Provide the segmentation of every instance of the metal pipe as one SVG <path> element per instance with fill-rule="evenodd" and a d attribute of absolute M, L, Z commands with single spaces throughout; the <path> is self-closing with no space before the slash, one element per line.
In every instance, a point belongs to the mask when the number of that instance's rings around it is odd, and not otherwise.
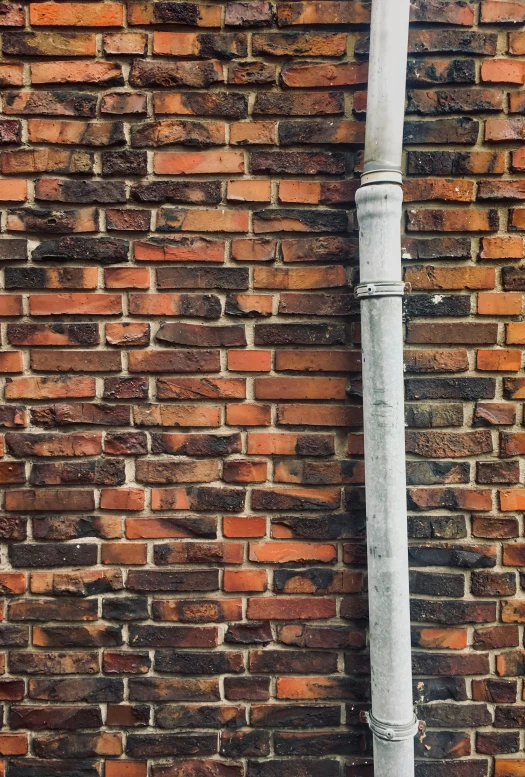
<path fill-rule="evenodd" d="M 373 0 L 372 7 L 370 38 L 370 46 L 364 167 L 365 181 L 366 174 L 376 171 L 392 171 L 397 174 L 397 182 L 401 183 L 401 163 L 403 131 L 410 0 Z"/>
<path fill-rule="evenodd" d="M 372 709 L 367 721 L 373 733 L 375 777 L 414 777 L 414 739 L 418 725 L 413 711 L 409 601 L 404 422 L 402 299 L 405 288 L 401 278 L 401 215 L 402 209 L 401 164 L 409 16 L 409 0 L 373 0 L 372 13 L 364 173 L 356 197 L 360 236 L 360 283 L 355 291 L 361 301 L 364 426 L 372 692 Z"/>

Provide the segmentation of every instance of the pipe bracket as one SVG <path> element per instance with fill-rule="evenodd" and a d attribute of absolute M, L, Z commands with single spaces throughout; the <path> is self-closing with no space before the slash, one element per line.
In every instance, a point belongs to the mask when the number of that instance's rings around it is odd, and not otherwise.
<path fill-rule="evenodd" d="M 367 722 L 372 733 L 379 738 L 388 741 L 398 741 L 410 739 L 416 736 L 419 730 L 419 722 L 415 714 L 411 722 L 406 724 L 386 723 L 378 720 L 370 713 L 365 713 Z"/>
<path fill-rule="evenodd" d="M 372 297 L 387 296 L 403 296 L 411 291 L 411 285 L 402 281 L 376 281 L 374 282 L 358 284 L 354 289 L 354 296 L 359 299 Z"/>

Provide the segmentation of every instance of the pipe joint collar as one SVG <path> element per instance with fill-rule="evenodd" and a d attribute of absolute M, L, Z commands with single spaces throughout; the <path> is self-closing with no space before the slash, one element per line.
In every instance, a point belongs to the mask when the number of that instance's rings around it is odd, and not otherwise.
<path fill-rule="evenodd" d="M 366 719 L 370 729 L 375 736 L 386 741 L 399 741 L 411 739 L 418 734 L 420 723 L 414 713 L 412 721 L 406 724 L 386 723 L 375 718 L 371 712 L 366 713 Z"/>
<path fill-rule="evenodd" d="M 373 184 L 388 183 L 392 183 L 402 185 L 403 181 L 401 172 L 393 169 L 378 169 L 374 170 L 366 171 L 361 175 L 360 181 L 362 186 Z"/>

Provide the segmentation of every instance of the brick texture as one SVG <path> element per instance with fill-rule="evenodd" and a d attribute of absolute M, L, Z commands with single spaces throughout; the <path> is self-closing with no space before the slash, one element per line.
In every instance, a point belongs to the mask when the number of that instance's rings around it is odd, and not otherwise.
<path fill-rule="evenodd" d="M 1 317 L 0 482 L 2 486 L 0 604 L 0 776 L 17 777 L 372 777 L 371 742 L 359 713 L 369 708 L 364 491 L 358 306 L 352 295 L 358 260 L 354 195 L 359 181 L 365 125 L 369 5 L 359 0 L 287 2 L 43 2 L 0 3 L 0 85 Z M 525 724 L 523 477 L 525 380 L 522 376 L 525 199 L 525 1 L 415 0 L 408 67 L 404 259 L 412 293 L 406 301 L 407 460 L 415 703 L 428 729 L 416 741 L 417 777 L 518 777 L 525 774 L 522 728 Z"/>

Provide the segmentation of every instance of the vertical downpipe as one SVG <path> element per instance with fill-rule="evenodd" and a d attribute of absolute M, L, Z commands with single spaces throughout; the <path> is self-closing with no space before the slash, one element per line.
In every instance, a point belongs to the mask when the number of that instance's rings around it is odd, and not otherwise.
<path fill-rule="evenodd" d="M 418 732 L 412 698 L 405 459 L 402 308 L 404 288 L 401 277 L 401 232 L 402 190 L 401 165 L 410 0 L 372 0 L 372 12 L 364 171 L 356 197 L 360 236 L 360 283 L 356 290 L 361 308 L 368 562 L 372 690 L 372 708 L 368 721 L 373 734 L 375 777 L 414 777 L 414 736 Z"/>

